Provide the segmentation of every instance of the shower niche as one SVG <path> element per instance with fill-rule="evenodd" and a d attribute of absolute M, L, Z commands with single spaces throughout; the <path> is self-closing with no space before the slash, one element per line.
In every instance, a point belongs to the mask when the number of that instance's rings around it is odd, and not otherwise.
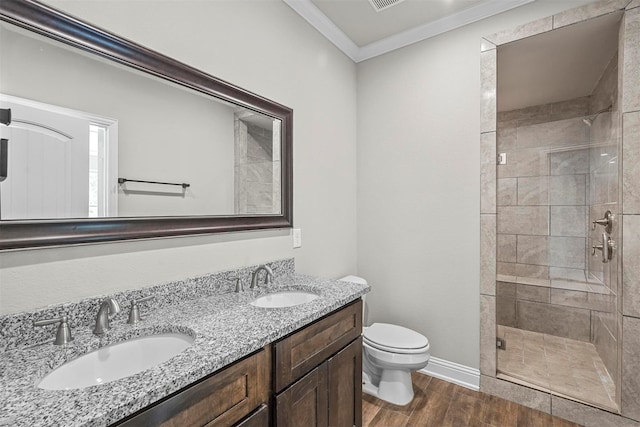
<path fill-rule="evenodd" d="M 621 129 L 618 91 L 618 35 L 622 15 L 620 11 L 499 46 L 497 50 L 497 120 L 496 147 L 499 160 L 496 170 L 497 185 L 496 198 L 496 291 L 497 377 L 615 412 L 619 411 L 619 377 L 618 274 L 620 263 L 616 252 L 620 226 L 616 221 L 619 198 L 618 148 Z"/>

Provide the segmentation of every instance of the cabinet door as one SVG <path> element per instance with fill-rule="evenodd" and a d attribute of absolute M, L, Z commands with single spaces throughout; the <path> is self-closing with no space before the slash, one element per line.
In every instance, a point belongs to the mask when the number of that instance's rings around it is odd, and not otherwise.
<path fill-rule="evenodd" d="M 327 380 L 327 364 L 323 363 L 276 397 L 276 422 L 278 427 L 328 427 Z"/>
<path fill-rule="evenodd" d="M 328 410 L 330 427 L 362 427 L 362 338 L 359 337 L 327 361 L 328 379 Z"/>
<path fill-rule="evenodd" d="M 261 404 L 268 401 L 269 383 L 270 348 L 268 347 L 250 356 L 175 394 L 118 424 L 121 427 L 142 426 L 181 427 L 189 426 L 227 427 L 237 422 L 250 413 Z"/>

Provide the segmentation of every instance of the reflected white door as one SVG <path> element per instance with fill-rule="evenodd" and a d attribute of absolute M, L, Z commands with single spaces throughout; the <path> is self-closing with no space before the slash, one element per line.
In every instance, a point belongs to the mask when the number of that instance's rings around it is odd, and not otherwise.
<path fill-rule="evenodd" d="M 12 108 L 12 124 L 8 126 L 0 125 L 0 136 L 9 140 L 8 145 L 8 176 L 0 185 L 0 216 L 1 220 L 14 219 L 70 218 L 87 218 L 89 206 L 89 120 L 43 109 L 2 100 L 0 104 L 1 108 Z"/>

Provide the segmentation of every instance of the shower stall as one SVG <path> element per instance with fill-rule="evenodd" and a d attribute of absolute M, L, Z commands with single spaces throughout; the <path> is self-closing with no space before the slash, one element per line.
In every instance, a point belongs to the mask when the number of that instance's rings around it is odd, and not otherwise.
<path fill-rule="evenodd" d="M 496 234 L 496 293 L 497 377 L 612 411 L 619 410 L 619 327 L 617 319 L 619 258 L 617 254 L 619 225 L 616 220 L 619 199 L 618 158 L 620 119 L 618 108 L 617 20 L 607 17 L 611 39 L 608 50 L 602 45 L 598 60 L 601 65 L 587 92 L 578 92 L 579 96 L 524 106 L 507 98 L 501 103 L 501 77 L 509 81 L 511 69 L 509 55 L 529 51 L 539 42 L 547 46 L 550 40 L 536 40 L 532 37 L 498 50 L 498 107 L 496 141 L 497 153 Z M 578 77 L 569 73 L 558 78 L 574 79 Z"/>

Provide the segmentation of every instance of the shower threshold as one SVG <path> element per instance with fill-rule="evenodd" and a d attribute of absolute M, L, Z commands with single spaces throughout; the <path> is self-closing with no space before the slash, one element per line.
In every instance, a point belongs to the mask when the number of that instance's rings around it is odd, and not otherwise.
<path fill-rule="evenodd" d="M 619 414 L 619 409 L 615 399 L 616 386 L 592 343 L 585 342 L 498 325 L 498 336 L 507 340 L 506 350 L 498 350 L 497 368 L 498 368 L 497 378 L 534 388 L 561 397 L 587 404 Z"/>

